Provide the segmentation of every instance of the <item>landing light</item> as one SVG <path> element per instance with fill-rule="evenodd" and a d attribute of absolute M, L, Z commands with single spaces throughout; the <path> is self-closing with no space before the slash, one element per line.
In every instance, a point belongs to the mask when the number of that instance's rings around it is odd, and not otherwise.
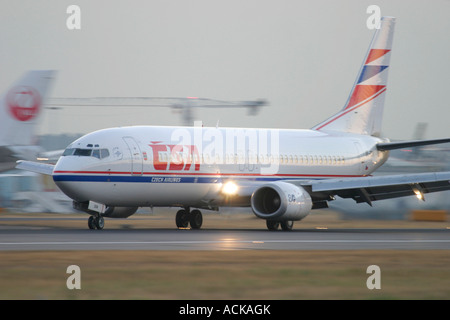
<path fill-rule="evenodd" d="M 238 190 L 238 186 L 233 182 L 231 181 L 229 181 L 225 183 L 222 189 L 222 192 L 228 195 L 234 195 L 236 194 Z"/>
<path fill-rule="evenodd" d="M 424 200 L 424 196 L 423 193 L 416 189 L 414 189 L 414 192 L 416 196 L 419 200 Z"/>

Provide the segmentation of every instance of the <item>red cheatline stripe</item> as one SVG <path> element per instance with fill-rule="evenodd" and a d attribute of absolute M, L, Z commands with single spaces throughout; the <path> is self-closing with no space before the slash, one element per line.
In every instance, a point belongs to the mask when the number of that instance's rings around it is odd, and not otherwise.
<path fill-rule="evenodd" d="M 352 111 L 353 111 L 369 102 L 377 97 L 382 93 L 386 91 L 386 88 L 383 89 L 370 99 L 359 105 L 357 105 L 353 108 L 351 109 L 347 109 L 347 111 L 345 112 L 343 112 L 332 119 L 316 129 L 317 130 L 319 130 L 343 116 Z"/>
<path fill-rule="evenodd" d="M 356 85 L 352 93 L 352 95 L 348 104 L 344 109 L 348 109 L 360 103 L 374 95 L 381 90 L 387 86 L 384 85 Z"/>

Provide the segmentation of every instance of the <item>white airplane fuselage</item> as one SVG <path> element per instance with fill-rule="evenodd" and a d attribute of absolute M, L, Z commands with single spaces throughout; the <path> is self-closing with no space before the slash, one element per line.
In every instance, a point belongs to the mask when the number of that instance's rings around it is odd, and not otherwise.
<path fill-rule="evenodd" d="M 53 171 L 53 178 L 60 189 L 75 201 L 81 202 L 92 201 L 111 206 L 148 206 L 213 207 L 227 205 L 250 205 L 247 198 L 246 203 L 227 202 L 222 189 L 226 181 L 253 182 L 261 183 L 282 180 L 302 180 L 357 177 L 370 175 L 387 160 L 388 152 L 378 151 L 375 145 L 383 140 L 370 136 L 346 133 L 309 130 L 179 127 L 166 127 L 138 126 L 100 130 L 83 136 L 68 147 L 64 156 L 59 159 Z"/>

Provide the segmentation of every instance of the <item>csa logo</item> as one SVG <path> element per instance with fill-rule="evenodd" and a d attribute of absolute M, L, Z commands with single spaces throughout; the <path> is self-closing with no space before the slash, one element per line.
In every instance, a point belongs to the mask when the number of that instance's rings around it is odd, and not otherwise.
<path fill-rule="evenodd" d="M 6 104 L 11 114 L 16 120 L 21 121 L 29 121 L 35 118 L 38 114 L 40 110 L 41 102 L 41 98 L 38 92 L 34 88 L 26 86 L 20 86 L 12 88 L 7 94 L 6 97 Z"/>
<path fill-rule="evenodd" d="M 194 162 L 194 170 L 197 171 L 200 169 L 200 165 L 199 161 L 200 157 L 197 147 L 194 145 L 172 145 L 158 144 L 163 141 L 151 141 L 150 147 L 152 148 L 153 159 L 153 163 L 155 170 L 189 170 Z M 167 157 L 161 157 L 164 153 Z"/>

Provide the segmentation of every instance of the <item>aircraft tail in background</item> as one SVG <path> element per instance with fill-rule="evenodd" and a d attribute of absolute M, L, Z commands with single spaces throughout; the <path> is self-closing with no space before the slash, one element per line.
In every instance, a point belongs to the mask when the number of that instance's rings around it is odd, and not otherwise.
<path fill-rule="evenodd" d="M 50 70 L 42 70 L 34 71 L 28 72 L 18 81 L 11 86 L 0 98 L 0 146 L 21 146 L 32 145 L 34 141 L 37 121 L 42 111 L 44 102 L 46 98 L 53 80 L 55 72 Z"/>

